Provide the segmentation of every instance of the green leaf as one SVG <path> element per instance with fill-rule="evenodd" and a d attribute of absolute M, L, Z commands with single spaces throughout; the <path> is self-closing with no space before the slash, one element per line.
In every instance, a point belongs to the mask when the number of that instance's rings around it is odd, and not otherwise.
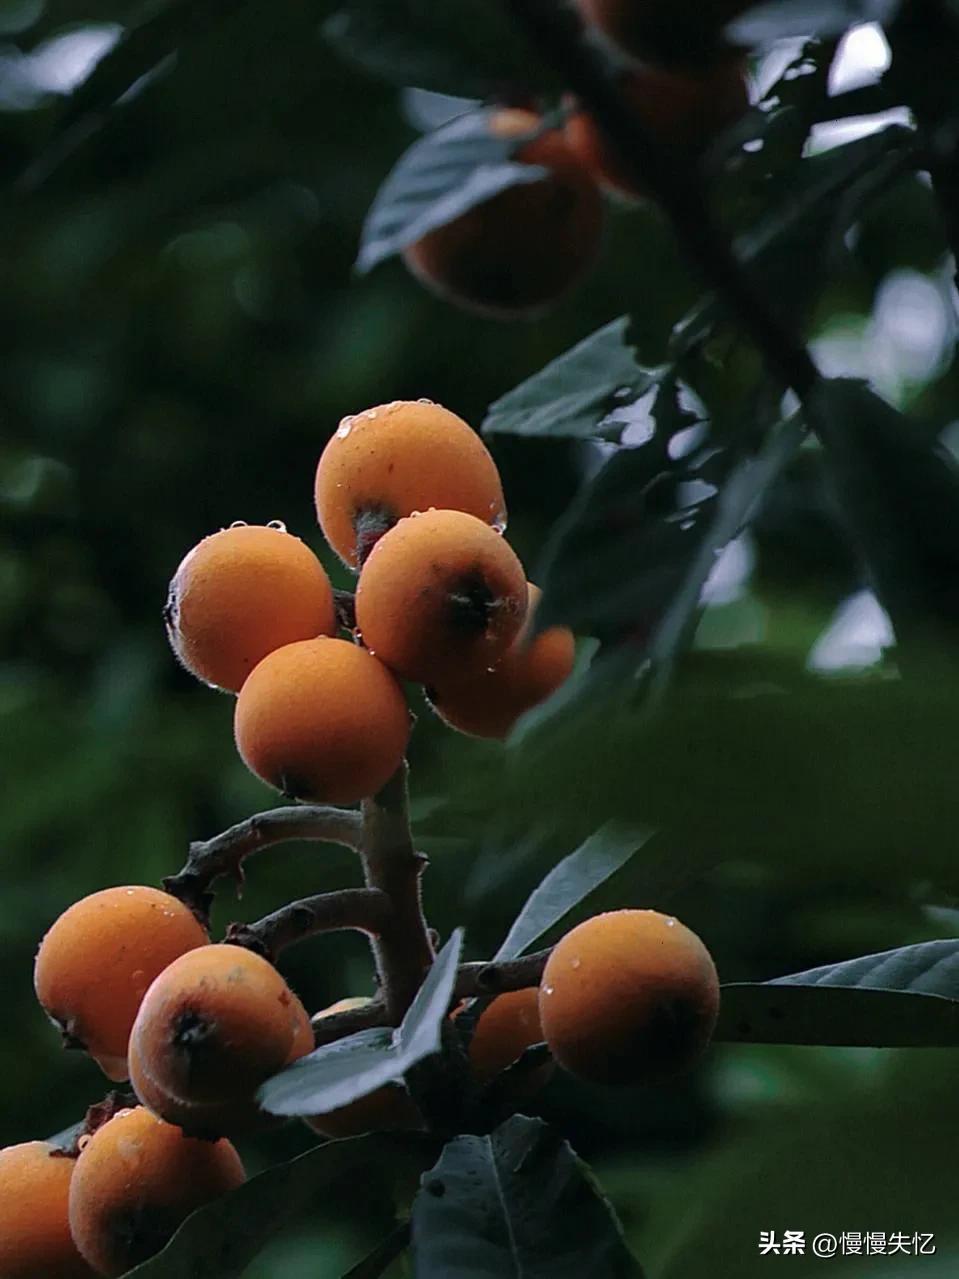
<path fill-rule="evenodd" d="M 725 31 L 733 43 L 751 46 L 791 37 L 806 36 L 836 37 L 853 25 L 868 23 L 886 23 L 894 19 L 901 0 L 771 0 L 754 7 L 728 25 Z"/>
<path fill-rule="evenodd" d="M 547 87 L 553 82 L 550 72 L 540 64 L 508 16 L 507 7 L 476 0 L 354 0 L 324 23 L 323 33 L 337 51 L 366 70 L 401 87 L 413 86 L 451 95 L 495 99 L 516 85 L 526 88 Z"/>
<path fill-rule="evenodd" d="M 441 225 L 445 224 L 511 186 L 540 181 L 546 172 L 541 166 L 513 163 L 511 157 L 527 138 L 495 136 L 487 127 L 492 111 L 485 109 L 460 117 L 415 142 L 401 158 L 381 186 L 364 223 L 356 269 L 365 272 Z"/>
<path fill-rule="evenodd" d="M 833 986 L 906 992 L 939 996 L 959 1002 L 959 940 L 946 939 L 920 943 L 885 951 L 775 979 L 770 985 L 800 985 Z"/>
<path fill-rule="evenodd" d="M 628 423 L 629 405 L 641 398 L 663 375 L 664 369 L 645 369 L 636 362 L 635 352 L 628 339 L 629 318 L 624 316 L 607 324 L 556 359 L 491 405 L 481 428 L 484 434 L 510 434 L 527 436 L 587 438 L 618 441 Z"/>
<path fill-rule="evenodd" d="M 440 1050 L 441 1026 L 448 1010 L 462 947 L 462 930 L 457 928 L 439 954 L 401 1024 L 394 1032 L 385 1027 L 362 1031 L 325 1046 L 301 1058 L 261 1086 L 258 1096 L 265 1109 L 277 1115 L 323 1114 L 344 1106 L 388 1083 L 398 1080 L 415 1064 Z"/>
<path fill-rule="evenodd" d="M 498 961 L 514 958 L 526 951 L 623 866 L 648 842 L 654 832 L 640 827 L 612 821 L 604 824 L 577 849 L 554 866 L 530 896 L 511 927 L 507 936 L 494 957 Z"/>
<path fill-rule="evenodd" d="M 825 446 L 825 458 L 841 512 L 870 572 L 877 595 L 891 617 L 899 646 L 918 647 L 948 636 L 953 643 L 959 624 L 959 468 L 945 449 L 859 381 L 836 379 L 820 382 L 807 405 L 809 419 Z"/>
<path fill-rule="evenodd" d="M 626 1247 L 620 1225 L 591 1175 L 558 1133 L 540 1121 L 516 1115 L 487 1136 L 463 1136 L 450 1141 L 436 1166 L 424 1176 L 413 1209 L 413 1254 L 415 1279 L 448 1279 L 451 1275 L 486 1279 L 641 1279 L 641 1269 Z"/>
<path fill-rule="evenodd" d="M 301 1215 L 322 1204 L 324 1191 L 349 1179 L 361 1186 L 371 1167 L 389 1166 L 390 1161 L 414 1162 L 420 1169 L 436 1147 L 430 1139 L 411 1135 L 375 1134 L 326 1143 L 293 1160 L 270 1168 L 192 1214 L 161 1252 L 129 1273 L 139 1279 L 198 1279 L 199 1275 L 230 1279 L 241 1274 L 262 1249 Z M 363 1196 L 358 1195 L 358 1208 L 362 1208 Z"/>

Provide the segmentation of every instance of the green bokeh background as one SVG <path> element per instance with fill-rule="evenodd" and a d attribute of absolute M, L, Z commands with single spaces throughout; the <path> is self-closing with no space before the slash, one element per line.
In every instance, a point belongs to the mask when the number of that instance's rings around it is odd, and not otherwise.
<path fill-rule="evenodd" d="M 613 210 L 596 273 L 546 319 L 503 326 L 457 312 L 426 295 L 395 262 L 360 280 L 350 272 L 362 219 L 379 182 L 415 132 L 404 95 L 339 62 L 319 39 L 315 8 L 281 0 L 246 2 L 183 46 L 175 64 L 28 191 L 15 182 L 54 136 L 59 96 L 30 86 L 28 54 L 52 37 L 129 19 L 128 6 L 64 0 L 0 0 L 0 294 L 6 336 L 0 368 L 0 738 L 3 742 L 0 902 L 4 1009 L 0 1064 L 0 1145 L 57 1132 L 104 1094 L 104 1080 L 85 1058 L 63 1053 L 33 998 L 30 965 L 43 930 L 72 900 L 109 884 L 155 882 L 181 865 L 188 845 L 276 801 L 234 755 L 230 698 L 203 689 L 175 665 L 159 617 L 169 577 L 190 545 L 230 521 L 280 519 L 317 549 L 339 586 L 347 577 L 322 545 L 312 511 L 312 468 L 341 416 L 390 399 L 429 396 L 478 425 L 489 403 L 610 318 L 632 308 L 645 358 L 661 359 L 667 334 L 696 292 L 655 212 Z M 705 937 L 725 979 L 757 979 L 957 931 L 952 694 L 948 686 L 890 706 L 885 677 L 804 676 L 806 656 L 841 600 L 864 580 L 837 522 L 813 451 L 804 452 L 769 500 L 754 537 L 751 587 L 706 615 L 693 677 L 652 744 L 634 726 L 611 759 L 588 748 L 555 762 L 491 744 L 457 740 L 422 707 L 411 754 L 415 834 L 432 861 L 424 887 L 429 918 L 443 934 L 465 922 L 471 958 L 490 954 L 541 873 L 610 815 L 645 816 L 663 829 L 658 866 L 682 856 L 682 838 L 701 856 L 666 894 L 653 864 L 633 869 L 610 889 L 609 904 L 668 906 Z M 723 1047 L 691 1079 L 660 1090 L 613 1095 L 557 1078 L 539 1106 L 593 1163 L 652 1277 L 794 1273 L 946 1276 L 959 1260 L 954 1140 L 959 1127 L 954 1053 Z M 861 328 L 889 271 L 935 272 L 944 250 L 928 187 L 908 177 L 869 210 L 849 260 L 820 303 L 815 331 Z M 510 539 L 534 575 L 539 555 L 592 459 L 583 445 L 497 438 L 494 445 L 511 510 Z M 392 1209 L 381 1195 L 358 1204 L 355 1186 L 249 1269 L 254 1277 L 338 1274 L 378 1240 Z M 291 898 L 358 881 L 357 866 L 343 850 L 291 845 L 252 862 L 242 902 L 221 893 L 216 923 L 256 918 Z M 757 1259 L 760 1230 L 938 1232 L 937 1259 Z M 317 938 L 284 957 L 283 969 L 312 1008 L 370 989 L 370 964 L 358 938 Z M 948 428 L 956 408 L 956 377 L 949 359 L 894 392 L 931 434 Z M 295 1125 L 243 1148 L 252 1169 L 309 1148 L 314 1137 Z M 740 698 L 715 697 L 716 682 L 741 692 L 776 681 L 782 711 L 750 718 Z"/>

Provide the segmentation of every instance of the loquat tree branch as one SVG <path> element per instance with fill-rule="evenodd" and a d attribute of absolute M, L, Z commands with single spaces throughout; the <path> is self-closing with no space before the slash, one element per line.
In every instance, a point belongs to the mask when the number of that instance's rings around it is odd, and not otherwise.
<path fill-rule="evenodd" d="M 303 805 L 275 809 L 256 814 L 208 840 L 191 843 L 185 865 L 178 873 L 163 880 L 163 887 L 190 907 L 204 923 L 208 924 L 213 895 L 210 889 L 216 878 L 231 874 L 241 886 L 243 881 L 243 862 L 249 855 L 279 843 L 297 840 L 313 840 L 336 843 L 358 851 L 362 836 L 362 820 L 357 812 L 319 805 Z"/>
<path fill-rule="evenodd" d="M 345 1009 L 335 1013 L 313 1015 L 312 1022 L 316 1047 L 335 1042 L 347 1036 L 368 1029 L 390 1025 L 385 1001 L 379 996 L 362 1006 Z"/>
<path fill-rule="evenodd" d="M 405 761 L 379 793 L 362 803 L 363 836 L 360 851 L 367 887 L 384 893 L 392 906 L 392 914 L 372 941 L 381 993 L 386 1007 L 389 1024 L 398 1025 L 411 1003 L 434 959 L 433 939 L 423 914 L 420 880 L 428 859 L 414 849 L 410 830 L 407 779 L 408 767 Z"/>
<path fill-rule="evenodd" d="M 571 5 L 558 4 L 555 0 L 504 0 L 515 21 L 558 72 L 597 123 L 620 158 L 653 195 L 669 217 L 681 246 L 707 282 L 719 295 L 764 358 L 771 375 L 802 398 L 810 392 L 819 375 L 811 355 L 749 279 L 711 215 L 700 174 L 694 166 L 678 162 L 673 150 L 653 140 L 635 116 L 619 90 L 619 74 L 600 49 L 585 41 L 582 24 Z"/>
<path fill-rule="evenodd" d="M 375 887 L 333 891 L 292 902 L 254 923 L 231 923 L 227 929 L 224 941 L 254 949 L 272 961 L 287 946 L 318 933 L 349 930 L 361 931 L 375 937 L 387 924 L 393 913 L 389 898 Z"/>
<path fill-rule="evenodd" d="M 510 992 L 538 985 L 552 948 L 546 948 L 512 960 L 499 962 L 491 961 L 470 962 L 459 966 L 453 997 L 460 999 Z"/>

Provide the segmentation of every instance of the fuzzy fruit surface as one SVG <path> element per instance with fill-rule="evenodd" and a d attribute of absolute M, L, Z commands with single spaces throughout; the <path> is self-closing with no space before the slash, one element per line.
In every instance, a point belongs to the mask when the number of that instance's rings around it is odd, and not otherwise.
<path fill-rule="evenodd" d="M 76 1162 L 47 1142 L 33 1141 L 0 1149 L 0 1275 L 5 1279 L 88 1279 L 95 1273 L 78 1252 L 70 1230 L 68 1212 L 70 1185 Z"/>
<path fill-rule="evenodd" d="M 184 557 L 171 582 L 165 613 L 168 638 L 176 655 L 187 670 L 214 687 L 237 692 L 258 662 L 282 645 L 336 631 L 332 588 L 321 562 L 305 543 L 278 527 L 238 524 L 206 537 Z"/>
<path fill-rule="evenodd" d="M 544 1039 L 538 1007 L 538 987 L 532 987 L 498 995 L 480 1015 L 469 1045 L 469 1057 L 474 1076 L 480 1085 L 485 1085 L 519 1059 L 526 1049 Z M 552 1072 L 552 1064 L 547 1062 L 516 1079 L 516 1097 L 530 1096 L 547 1082 Z"/>
<path fill-rule="evenodd" d="M 436 294 L 466 309 L 500 319 L 535 316 L 568 291 L 586 272 L 598 254 L 603 222 L 602 200 L 592 178 L 571 153 L 560 130 L 548 130 L 520 148 L 513 160 L 543 167 L 549 171 L 543 180 L 511 186 L 449 222 L 427 233 L 404 250 L 404 261 L 415 276 Z M 521 137 L 538 129 L 542 118 L 531 112 L 511 108 L 495 113 L 490 120 L 490 130 L 500 137 Z"/>
<path fill-rule="evenodd" d="M 339 1139 L 358 1135 L 367 1132 L 408 1130 L 422 1127 L 422 1118 L 403 1085 L 389 1083 L 348 1104 L 322 1114 L 305 1117 L 304 1122 L 319 1135 L 331 1139 Z M 369 1004 L 369 997 L 345 997 L 315 1015 L 317 1019 Z"/>
<path fill-rule="evenodd" d="M 740 58 L 726 58 L 701 71 L 687 73 L 648 66 L 635 69 L 622 77 L 622 92 L 636 118 L 652 140 L 673 150 L 688 162 L 696 160 L 723 131 L 742 117 L 749 107 L 749 90 L 744 66 Z M 603 187 L 630 200 L 646 198 L 648 193 L 628 163 L 607 139 L 591 115 L 578 109 L 568 117 L 564 129 L 569 146 Z"/>
<path fill-rule="evenodd" d="M 191 952 L 170 965 L 151 986 L 137 1016 L 131 1039 L 131 1051 L 136 1055 L 138 1076 L 153 1105 L 164 1093 L 175 1102 L 209 1106 L 251 1102 L 259 1085 L 289 1062 L 297 1044 L 310 1051 L 313 1039 L 305 1030 L 310 1021 L 301 1003 L 277 970 L 265 958 L 245 948 L 220 942 Z"/>
<path fill-rule="evenodd" d="M 697 1060 L 709 1042 L 719 1011 L 719 984 L 713 960 L 699 937 L 675 919 L 651 910 L 621 910 L 595 916 L 570 931 L 554 948 L 545 967 L 540 987 L 539 1008 L 545 1040 L 558 1063 L 580 1078 L 600 1083 L 625 1085 L 662 1081 L 683 1072 Z"/>
<path fill-rule="evenodd" d="M 356 623 L 369 650 L 405 679 L 431 684 L 445 679 L 470 677 L 495 664 L 519 632 L 527 609 L 527 585 L 522 565 L 503 537 L 477 518 L 458 511 L 432 510 L 406 517 L 378 541 L 362 570 L 356 594 Z"/>
<path fill-rule="evenodd" d="M 391 672 L 369 652 L 345 640 L 323 637 L 280 648 L 259 664 L 242 689 L 236 703 L 234 723 L 236 745 L 247 767 L 264 781 L 294 799 L 350 805 L 379 791 L 402 763 L 410 732 L 409 711 L 402 691 Z"/>
<path fill-rule="evenodd" d="M 430 507 L 460 510 L 501 529 L 506 525 L 506 508 L 498 469 L 480 437 L 466 422 L 442 406 L 424 400 L 396 401 L 344 418 L 320 456 L 315 479 L 315 500 L 318 519 L 327 541 L 348 566 L 358 570 L 376 539 L 399 519 Z"/>
<path fill-rule="evenodd" d="M 207 1142 L 185 1137 L 179 1128 L 163 1122 L 142 1107 L 120 1112 L 95 1132 L 79 1156 L 70 1189 L 69 1216 L 73 1238 L 83 1256 L 100 1275 L 119 1276 L 159 1252 L 191 1212 L 244 1182 L 245 1174 L 239 1155 L 228 1141 Z"/>
<path fill-rule="evenodd" d="M 56 920 L 43 939 L 36 958 L 34 978 L 38 1001 L 71 1042 L 84 1047 L 113 1081 L 127 1079 L 127 1046 L 136 1014 L 150 984 L 174 959 L 209 942 L 206 932 L 186 906 L 173 896 L 148 886 L 123 886 L 101 890 L 73 904 Z"/>
<path fill-rule="evenodd" d="M 644 62 L 683 67 L 704 67 L 730 50 L 722 32 L 726 24 L 750 7 L 752 0 L 574 0 L 583 20 L 598 30 L 621 53 Z"/>
<path fill-rule="evenodd" d="M 571 674 L 575 659 L 575 639 L 569 628 L 561 626 L 550 627 L 530 640 L 529 635 L 541 595 L 538 587 L 528 582 L 528 605 L 526 618 L 516 638 L 492 668 L 485 667 L 472 678 L 461 679 L 451 678 L 440 687 L 432 685 L 427 691 L 430 704 L 446 723 L 460 732 L 484 738 L 505 738 L 521 714 L 544 702 Z"/>

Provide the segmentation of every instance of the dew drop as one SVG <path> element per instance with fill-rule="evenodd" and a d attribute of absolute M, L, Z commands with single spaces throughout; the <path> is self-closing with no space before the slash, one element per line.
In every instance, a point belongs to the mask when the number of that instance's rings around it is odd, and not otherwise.
<path fill-rule="evenodd" d="M 268 522 L 266 526 L 268 528 L 285 533 L 287 532 L 287 528 L 285 524 L 282 520 L 275 519 Z"/>
<path fill-rule="evenodd" d="M 237 520 L 232 522 L 228 527 L 232 529 L 234 528 L 247 527 L 247 522 L 243 520 Z"/>
<path fill-rule="evenodd" d="M 378 417 L 378 413 L 376 409 L 369 409 L 362 415 L 370 420 L 374 420 Z"/>
<path fill-rule="evenodd" d="M 666 927 L 674 927 L 677 921 L 673 918 L 668 918 L 666 921 Z"/>
<path fill-rule="evenodd" d="M 435 402 L 428 398 L 422 397 L 418 398 L 416 402 L 421 405 L 434 406 Z"/>
<path fill-rule="evenodd" d="M 495 514 L 492 521 L 491 526 L 495 532 L 501 535 L 505 533 L 507 525 L 507 520 L 505 514 L 500 511 Z M 493 504 L 491 504 L 491 511 L 493 508 Z"/>
<path fill-rule="evenodd" d="M 81 1152 L 88 1146 L 91 1140 L 91 1134 L 82 1134 L 77 1141 L 77 1149 Z"/>
<path fill-rule="evenodd" d="M 581 966 L 582 962 L 580 957 L 574 957 L 570 963 L 570 967 L 574 970 L 578 970 Z"/>
<path fill-rule="evenodd" d="M 341 439 L 346 438 L 350 434 L 355 418 L 351 415 L 343 418 L 338 427 L 336 433 L 336 437 Z"/>
<path fill-rule="evenodd" d="M 554 994 L 554 987 L 551 985 L 547 985 L 542 988 L 543 993 L 548 996 Z"/>

